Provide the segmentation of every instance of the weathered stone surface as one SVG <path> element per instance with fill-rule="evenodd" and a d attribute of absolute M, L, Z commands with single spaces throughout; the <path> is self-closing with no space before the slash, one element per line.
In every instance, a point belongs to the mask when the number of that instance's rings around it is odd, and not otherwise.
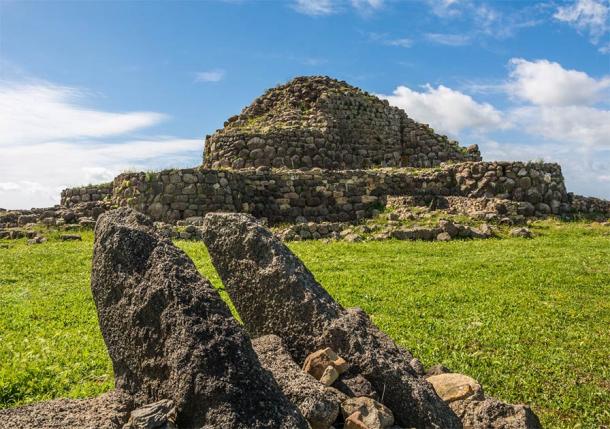
<path fill-rule="evenodd" d="M 538 418 L 528 406 L 524 405 L 513 405 L 504 403 L 493 398 L 487 398 L 483 400 L 478 400 L 474 397 L 452 402 L 449 405 L 461 419 L 464 429 L 541 429 L 542 427 Z"/>
<path fill-rule="evenodd" d="M 116 386 L 134 395 L 137 406 L 164 399 L 171 399 L 176 405 L 178 427 L 285 428 L 306 428 L 306 422 L 294 406 L 288 402 L 269 373 L 262 369 L 245 331 L 232 317 L 228 308 L 208 281 L 201 277 L 192 261 L 169 241 L 156 234 L 150 219 L 130 209 L 118 209 L 101 216 L 96 227 L 91 287 L 98 312 L 100 327 L 113 363 Z"/>
<path fill-rule="evenodd" d="M 357 397 L 348 399 L 341 404 L 341 410 L 343 415 L 346 419 L 351 416 L 353 420 L 358 420 L 364 424 L 367 429 L 384 429 L 390 427 L 394 424 L 394 417 L 391 411 L 384 405 L 368 397 Z M 354 413 L 359 413 L 355 417 Z"/>
<path fill-rule="evenodd" d="M 539 420 L 528 406 L 507 404 L 490 397 L 485 397 L 482 387 L 477 381 L 470 377 L 462 374 L 445 372 L 426 377 L 441 398 L 446 401 L 462 422 L 464 429 L 536 429 L 541 428 Z M 442 372 L 445 368 L 440 366 L 433 372 Z"/>
<path fill-rule="evenodd" d="M 268 90 L 239 114 L 226 121 L 223 129 L 206 138 L 204 158 L 204 166 L 211 168 L 230 166 L 235 168 L 268 166 L 292 168 L 356 169 L 377 166 L 407 166 L 426 167 L 437 166 L 443 161 L 481 160 L 478 147 L 474 145 L 468 149 L 460 147 L 458 143 L 434 132 L 429 126 L 415 122 L 401 109 L 391 106 L 385 101 L 343 82 L 324 76 L 305 76 L 296 78 L 285 84 Z"/>
<path fill-rule="evenodd" d="M 509 233 L 511 237 L 532 238 L 533 234 L 529 228 L 523 227 L 518 227 L 516 228 L 512 228 Z"/>
<path fill-rule="evenodd" d="M 309 353 L 329 346 L 347 361 L 353 374 L 360 374 L 368 380 L 378 392 L 384 392 L 383 403 L 392 410 L 399 424 L 422 427 L 437 426 L 447 428 L 459 427 L 460 423 L 448 407 L 436 394 L 431 385 L 417 375 L 409 363 L 413 357 L 409 352 L 399 347 L 386 335 L 379 330 L 362 311 L 355 309 L 345 310 L 331 298 L 297 257 L 277 238 L 250 216 L 241 214 L 215 213 L 207 215 L 204 221 L 203 237 L 213 262 L 247 329 L 254 336 L 275 334 L 281 337 L 286 347 L 297 362 L 302 362 Z"/>
<path fill-rule="evenodd" d="M 302 363 L 307 355 L 315 351 L 310 336 L 322 331 L 329 322 L 341 314 L 342 308 L 316 281 L 313 275 L 285 245 L 252 217 L 244 214 L 214 213 L 205 217 L 202 235 L 214 263 L 248 332 L 255 338 L 263 335 L 274 334 L 281 337 L 285 346 L 298 363 Z"/>
<path fill-rule="evenodd" d="M 271 372 L 283 392 L 290 401 L 298 407 L 300 411 L 314 429 L 327 429 L 333 424 L 339 414 L 341 402 L 348 398 L 333 388 L 325 387 L 310 375 L 306 373 L 299 367 L 282 344 L 282 340 L 278 336 L 272 335 L 266 335 L 252 340 L 253 346 L 263 367 Z"/>
<path fill-rule="evenodd" d="M 340 377 L 333 385 L 335 387 L 340 391 L 348 396 L 353 397 L 366 396 L 376 400 L 378 400 L 379 396 L 369 381 L 360 374 L 355 375 L 345 374 Z"/>
<path fill-rule="evenodd" d="M 436 392 L 444 401 L 449 402 L 464 399 L 471 396 L 475 396 L 482 397 L 483 391 L 481 387 L 477 381 L 470 377 L 462 374 L 454 373 L 446 373 L 444 374 L 434 375 L 426 378 L 434 388 Z"/>
<path fill-rule="evenodd" d="M 0 428 L 11 429 L 62 429 L 66 428 L 91 429 L 121 429 L 128 419 L 130 410 L 133 406 L 131 396 L 119 391 L 112 391 L 96 398 L 80 400 L 62 399 L 41 402 L 21 407 L 0 410 Z"/>
<path fill-rule="evenodd" d="M 451 370 L 445 366 L 441 364 L 437 364 L 432 366 L 426 371 L 425 376 L 427 378 L 434 375 L 437 375 L 451 372 Z"/>
<path fill-rule="evenodd" d="M 122 429 L 177 429 L 175 425 L 176 411 L 173 401 L 169 400 L 162 400 L 151 404 L 149 404 L 132 411 L 128 422 Z"/>
<path fill-rule="evenodd" d="M 332 349 L 327 347 L 312 353 L 307 356 L 303 366 L 303 370 L 318 380 L 320 380 L 329 367 L 334 368 L 339 375 L 345 372 L 348 368 L 348 363 L 341 357 L 336 354 Z"/>

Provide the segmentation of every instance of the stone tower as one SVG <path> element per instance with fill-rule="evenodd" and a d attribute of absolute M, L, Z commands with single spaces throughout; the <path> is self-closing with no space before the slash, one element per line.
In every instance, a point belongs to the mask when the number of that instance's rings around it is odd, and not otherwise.
<path fill-rule="evenodd" d="M 482 158 L 476 145 L 466 149 L 442 135 L 436 134 L 429 126 L 415 122 L 401 109 L 390 106 L 388 102 L 341 81 L 322 76 L 298 77 L 283 85 L 268 90 L 240 113 L 226 121 L 223 128 L 211 136 L 207 136 L 204 152 L 204 166 L 210 168 L 227 167 L 237 169 L 264 166 L 280 168 L 305 169 L 316 167 L 327 169 L 358 169 L 376 167 L 433 167 L 445 161 L 478 161 Z"/>

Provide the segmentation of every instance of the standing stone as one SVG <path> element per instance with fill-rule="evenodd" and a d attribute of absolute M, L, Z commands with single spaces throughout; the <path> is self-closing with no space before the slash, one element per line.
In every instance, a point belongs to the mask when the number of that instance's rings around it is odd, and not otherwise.
<path fill-rule="evenodd" d="M 409 363 L 414 358 L 409 352 L 397 346 L 389 337 L 379 330 L 361 310 L 355 309 L 344 310 L 316 281 L 311 273 L 303 264 L 281 241 L 249 215 L 226 213 L 210 213 L 204 218 L 203 238 L 216 268 L 248 331 L 254 336 L 270 334 L 279 335 L 296 362 L 303 362 L 306 355 L 329 346 L 349 363 L 351 372 L 364 376 L 383 397 L 383 403 L 394 413 L 397 423 L 403 426 L 455 428 L 461 427 L 459 420 L 446 404 L 438 397 L 429 383 L 417 375 Z"/>
<path fill-rule="evenodd" d="M 113 363 L 116 387 L 132 394 L 137 405 L 144 405 L 164 399 L 172 400 L 177 410 L 176 424 L 181 428 L 307 428 L 307 424 L 296 408 L 284 396 L 270 374 L 261 367 L 246 332 L 232 317 L 230 311 L 211 284 L 200 275 L 192 261 L 169 241 L 156 234 L 150 219 L 130 209 L 124 208 L 102 214 L 96 227 L 91 286 L 102 333 Z"/>

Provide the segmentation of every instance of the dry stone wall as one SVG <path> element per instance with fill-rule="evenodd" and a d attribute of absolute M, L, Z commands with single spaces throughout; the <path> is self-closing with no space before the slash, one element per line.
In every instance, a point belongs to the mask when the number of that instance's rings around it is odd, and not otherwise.
<path fill-rule="evenodd" d="M 118 176 L 114 181 L 112 202 L 117 205 L 135 208 L 157 220 L 174 223 L 179 220 L 202 216 L 210 212 L 218 211 L 250 213 L 259 218 L 266 218 L 273 224 L 304 219 L 317 222 L 345 222 L 373 216 L 385 205 L 387 196 L 417 195 L 427 200 L 440 196 L 492 197 L 519 202 L 520 210 L 524 215 L 568 213 L 570 209 L 559 165 L 535 163 L 479 162 L 450 165 L 432 170 L 419 171 L 411 169 L 333 170 L 312 169 L 305 171 L 265 168 L 234 170 L 215 170 L 202 168 L 164 171 L 157 173 L 129 173 Z"/>
<path fill-rule="evenodd" d="M 204 166 L 211 168 L 229 167 L 235 169 L 265 166 L 278 168 L 282 167 L 294 169 L 316 167 L 326 169 L 362 169 L 374 167 L 398 167 L 402 166 L 425 167 L 436 166 L 445 161 L 480 161 L 479 147 L 462 148 L 456 142 L 436 133 L 426 125 L 415 122 L 401 109 L 390 106 L 387 101 L 353 87 L 344 82 L 325 77 L 299 77 L 282 86 L 269 90 L 241 112 L 227 121 L 224 128 L 207 137 L 204 152 Z"/>
<path fill-rule="evenodd" d="M 573 211 L 584 214 L 601 215 L 601 217 L 610 217 L 610 201 L 592 197 L 586 197 L 570 193 L 568 196 Z"/>
<path fill-rule="evenodd" d="M 570 211 L 570 207 L 561 168 L 558 164 L 533 162 L 528 163 L 518 162 L 480 162 L 469 164 L 468 163 L 452 166 L 458 190 L 457 194 L 472 197 L 492 197 L 522 202 L 522 206 L 526 216 L 537 214 L 555 214 L 566 213 Z"/>
<path fill-rule="evenodd" d="M 334 171 L 315 169 L 304 171 L 275 170 L 264 168 L 232 171 L 226 170 L 212 170 L 203 169 L 169 170 L 154 174 L 146 173 L 120 175 L 115 180 L 115 189 L 113 200 L 114 204 L 129 206 L 149 215 L 156 220 L 174 222 L 178 220 L 201 216 L 213 211 L 243 212 L 266 218 L 272 223 L 290 222 L 302 217 L 314 221 L 349 221 L 371 216 L 384 205 L 386 195 L 411 194 L 448 194 L 453 181 L 448 173 L 442 170 L 416 174 L 408 170 L 379 171 L 373 170 Z"/>
<path fill-rule="evenodd" d="M 111 197 L 113 190 L 113 183 L 105 183 L 103 184 L 80 187 L 64 189 L 61 193 L 61 200 L 60 205 L 64 207 L 71 207 L 80 203 L 89 202 L 102 201 Z"/>

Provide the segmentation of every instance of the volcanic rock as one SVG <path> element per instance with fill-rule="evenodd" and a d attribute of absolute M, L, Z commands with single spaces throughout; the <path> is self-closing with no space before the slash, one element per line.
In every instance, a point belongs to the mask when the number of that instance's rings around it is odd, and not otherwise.
<path fill-rule="evenodd" d="M 346 420 L 350 417 L 354 420 L 362 422 L 367 429 L 384 429 L 390 427 L 394 424 L 394 418 L 391 411 L 382 404 L 368 397 L 349 398 L 341 404 L 341 410 L 343 415 Z M 357 416 L 353 414 L 358 413 Z"/>
<path fill-rule="evenodd" d="M 383 404 L 392 410 L 398 423 L 404 426 L 458 428 L 461 424 L 453 412 L 436 394 L 430 384 L 418 376 L 409 363 L 414 358 L 408 351 L 399 347 L 373 324 L 365 313 L 357 309 L 344 310 L 317 282 L 309 270 L 281 241 L 249 215 L 229 213 L 211 213 L 204 218 L 203 237 L 213 263 L 248 331 L 254 337 L 269 334 L 278 335 L 295 360 L 302 363 L 306 355 L 329 346 L 349 362 L 351 374 L 360 374 L 368 380 L 378 392 L 383 392 Z"/>
<path fill-rule="evenodd" d="M 252 344 L 263 367 L 271 372 L 283 392 L 290 401 L 297 406 L 300 411 L 310 424 L 313 429 L 327 429 L 334 423 L 339 414 L 341 402 L 347 399 L 345 395 L 333 388 L 326 387 L 310 375 L 301 370 L 284 347 L 280 338 L 274 335 L 266 335 L 253 340 Z"/>
<path fill-rule="evenodd" d="M 118 390 L 107 393 L 95 398 L 78 400 L 70 399 L 59 399 L 41 402 L 21 407 L 0 410 L 0 428 L 11 429 L 15 428 L 24 429 L 61 429 L 65 428 L 92 429 L 121 429 L 128 418 L 129 412 L 133 405 L 131 396 Z"/>
<path fill-rule="evenodd" d="M 261 367 L 246 332 L 233 318 L 229 310 L 209 281 L 201 277 L 192 261 L 169 241 L 156 234 L 150 219 L 130 209 L 122 208 L 101 215 L 96 226 L 91 286 L 102 333 L 113 363 L 116 387 L 133 395 L 137 407 L 164 399 L 172 400 L 177 410 L 176 424 L 182 428 L 307 428 L 306 421 L 282 393 L 270 374 Z"/>

